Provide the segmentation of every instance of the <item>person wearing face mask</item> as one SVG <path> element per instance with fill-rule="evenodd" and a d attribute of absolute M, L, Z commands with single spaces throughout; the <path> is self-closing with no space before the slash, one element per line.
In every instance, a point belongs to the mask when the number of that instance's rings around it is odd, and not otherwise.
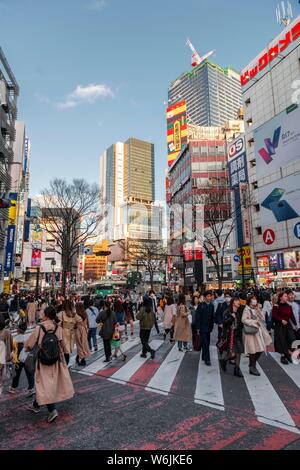
<path fill-rule="evenodd" d="M 240 299 L 237 297 L 233 297 L 230 301 L 224 314 L 222 338 L 225 340 L 225 345 L 224 350 L 221 351 L 220 360 L 221 366 L 224 372 L 226 371 L 228 361 L 234 357 L 234 375 L 241 378 L 244 377 L 240 369 L 240 363 L 241 355 L 244 351 L 243 340 L 243 334 L 242 336 L 243 328 L 242 318 L 243 310 L 240 304 Z"/>
<path fill-rule="evenodd" d="M 222 302 L 220 295 L 214 302 L 214 315 L 215 323 L 218 327 L 218 340 L 216 346 L 219 344 L 222 336 L 223 328 L 223 324 L 224 314 L 225 312 L 228 308 L 231 300 L 231 296 L 230 292 L 226 292 L 224 297 L 222 297 Z"/>
<path fill-rule="evenodd" d="M 272 340 L 267 330 L 264 325 L 264 316 L 259 306 L 257 296 L 253 294 L 248 297 L 242 317 L 242 322 L 244 325 L 243 337 L 245 350 L 245 354 L 249 354 L 249 373 L 258 377 L 260 374 L 256 367 L 256 364 L 263 351 L 266 351 L 266 347 L 271 344 Z"/>

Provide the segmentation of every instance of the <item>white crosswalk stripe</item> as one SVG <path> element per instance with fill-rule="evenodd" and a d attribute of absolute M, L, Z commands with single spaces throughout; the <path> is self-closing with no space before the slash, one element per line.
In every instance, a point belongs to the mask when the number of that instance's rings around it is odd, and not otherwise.
<path fill-rule="evenodd" d="M 200 355 L 199 362 L 197 378 L 196 387 L 194 398 L 194 402 L 200 404 L 214 408 L 224 410 L 224 402 L 220 372 L 217 347 L 211 345 L 210 349 L 211 363 L 212 365 L 210 367 L 205 365 L 202 361 Z"/>
<path fill-rule="evenodd" d="M 249 374 L 249 361 L 246 357 L 242 357 L 241 364 L 241 369 L 244 375 L 244 379 L 253 404 L 254 406 L 258 421 L 283 429 L 286 429 L 295 433 L 300 434 L 300 432 L 297 428 L 292 418 L 261 367 L 257 364 L 257 368 L 261 375 L 260 378 Z"/>
<path fill-rule="evenodd" d="M 141 352 L 139 352 L 121 368 L 108 379 L 114 382 L 120 382 L 124 383 L 128 382 L 133 375 L 146 363 L 149 358 L 144 358 L 140 357 Z M 154 340 L 149 344 L 152 349 L 156 350 L 165 342 L 161 340 Z"/>
<path fill-rule="evenodd" d="M 292 380 L 297 386 L 300 390 L 300 366 L 298 365 L 289 363 L 288 365 L 285 365 L 280 362 L 280 355 L 277 353 L 272 352 L 268 354 L 272 355 L 271 356 L 284 371 Z"/>
<path fill-rule="evenodd" d="M 184 357 L 184 353 L 178 350 L 177 344 L 171 350 L 157 371 L 147 385 L 146 390 L 161 394 L 166 395 L 170 392 L 171 388 L 182 361 Z"/>

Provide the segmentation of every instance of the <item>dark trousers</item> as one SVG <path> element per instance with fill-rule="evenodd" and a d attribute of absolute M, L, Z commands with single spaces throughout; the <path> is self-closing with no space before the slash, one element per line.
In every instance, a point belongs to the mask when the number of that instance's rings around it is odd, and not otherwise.
<path fill-rule="evenodd" d="M 67 365 L 69 364 L 70 356 L 70 354 L 64 353 L 64 355 Z"/>
<path fill-rule="evenodd" d="M 174 332 L 174 327 L 170 328 L 165 329 L 165 335 L 168 335 L 170 332 L 170 340 L 173 340 Z"/>
<path fill-rule="evenodd" d="M 206 362 L 210 361 L 210 349 L 209 351 L 210 343 L 210 332 L 206 333 L 200 332 L 201 339 L 202 343 L 202 360 Z"/>
<path fill-rule="evenodd" d="M 25 371 L 28 383 L 28 389 L 30 390 L 34 388 L 34 375 L 31 375 L 27 370 L 24 363 L 20 362 L 15 370 L 16 375 L 15 376 L 13 379 L 12 384 L 12 388 L 17 388 L 19 384 L 20 377 L 23 369 L 25 368 Z"/>
<path fill-rule="evenodd" d="M 254 354 L 249 354 L 249 367 L 256 367 L 256 363 L 261 355 L 262 353 L 263 352 L 259 352 Z"/>
<path fill-rule="evenodd" d="M 218 343 L 221 341 L 223 329 L 219 324 L 218 327 Z"/>
<path fill-rule="evenodd" d="M 160 333 L 157 320 L 156 313 L 153 312 L 154 318 L 154 325 L 157 332 L 158 335 Z"/>
<path fill-rule="evenodd" d="M 88 340 L 89 348 L 92 349 L 92 341 L 93 343 L 94 349 L 98 349 L 97 342 L 96 334 L 97 332 L 97 328 L 89 328 L 88 335 Z"/>
<path fill-rule="evenodd" d="M 54 404 L 48 404 L 46 405 L 49 413 L 53 412 L 56 408 L 56 405 Z M 38 401 L 34 400 L 33 405 L 33 407 L 39 409 L 37 408 L 41 408 L 40 407 L 37 402 Z"/>
<path fill-rule="evenodd" d="M 106 360 L 110 360 L 109 359 L 111 356 L 111 346 L 110 339 L 103 339 L 104 350 L 105 354 Z"/>
<path fill-rule="evenodd" d="M 149 345 L 149 339 L 151 330 L 140 329 L 140 337 L 142 345 L 142 354 L 144 355 L 148 352 L 152 353 L 152 350 Z"/>

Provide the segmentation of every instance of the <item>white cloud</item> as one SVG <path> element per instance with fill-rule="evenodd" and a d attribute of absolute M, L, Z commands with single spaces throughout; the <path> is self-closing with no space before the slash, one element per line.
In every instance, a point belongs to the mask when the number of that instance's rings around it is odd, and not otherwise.
<path fill-rule="evenodd" d="M 79 85 L 69 94 L 63 102 L 57 103 L 55 104 L 57 108 L 62 109 L 74 108 L 81 104 L 94 104 L 98 99 L 103 98 L 110 97 L 114 97 L 114 93 L 112 91 L 110 87 L 104 84 L 90 84 L 86 86 Z"/>
<path fill-rule="evenodd" d="M 89 4 L 88 8 L 91 10 L 95 10 L 99 11 L 103 10 L 106 6 L 107 4 L 107 0 L 94 0 Z"/>

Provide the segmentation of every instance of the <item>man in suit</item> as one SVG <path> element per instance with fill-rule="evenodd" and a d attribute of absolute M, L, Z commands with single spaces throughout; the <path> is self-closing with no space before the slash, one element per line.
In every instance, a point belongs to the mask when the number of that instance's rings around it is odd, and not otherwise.
<path fill-rule="evenodd" d="M 196 323 L 196 327 L 200 334 L 202 346 L 202 359 L 207 366 L 211 366 L 210 355 L 209 346 L 210 348 L 210 336 L 214 326 L 214 306 L 212 302 L 213 296 L 211 291 L 205 291 L 203 295 L 205 300 L 197 306 L 195 317 Z"/>

